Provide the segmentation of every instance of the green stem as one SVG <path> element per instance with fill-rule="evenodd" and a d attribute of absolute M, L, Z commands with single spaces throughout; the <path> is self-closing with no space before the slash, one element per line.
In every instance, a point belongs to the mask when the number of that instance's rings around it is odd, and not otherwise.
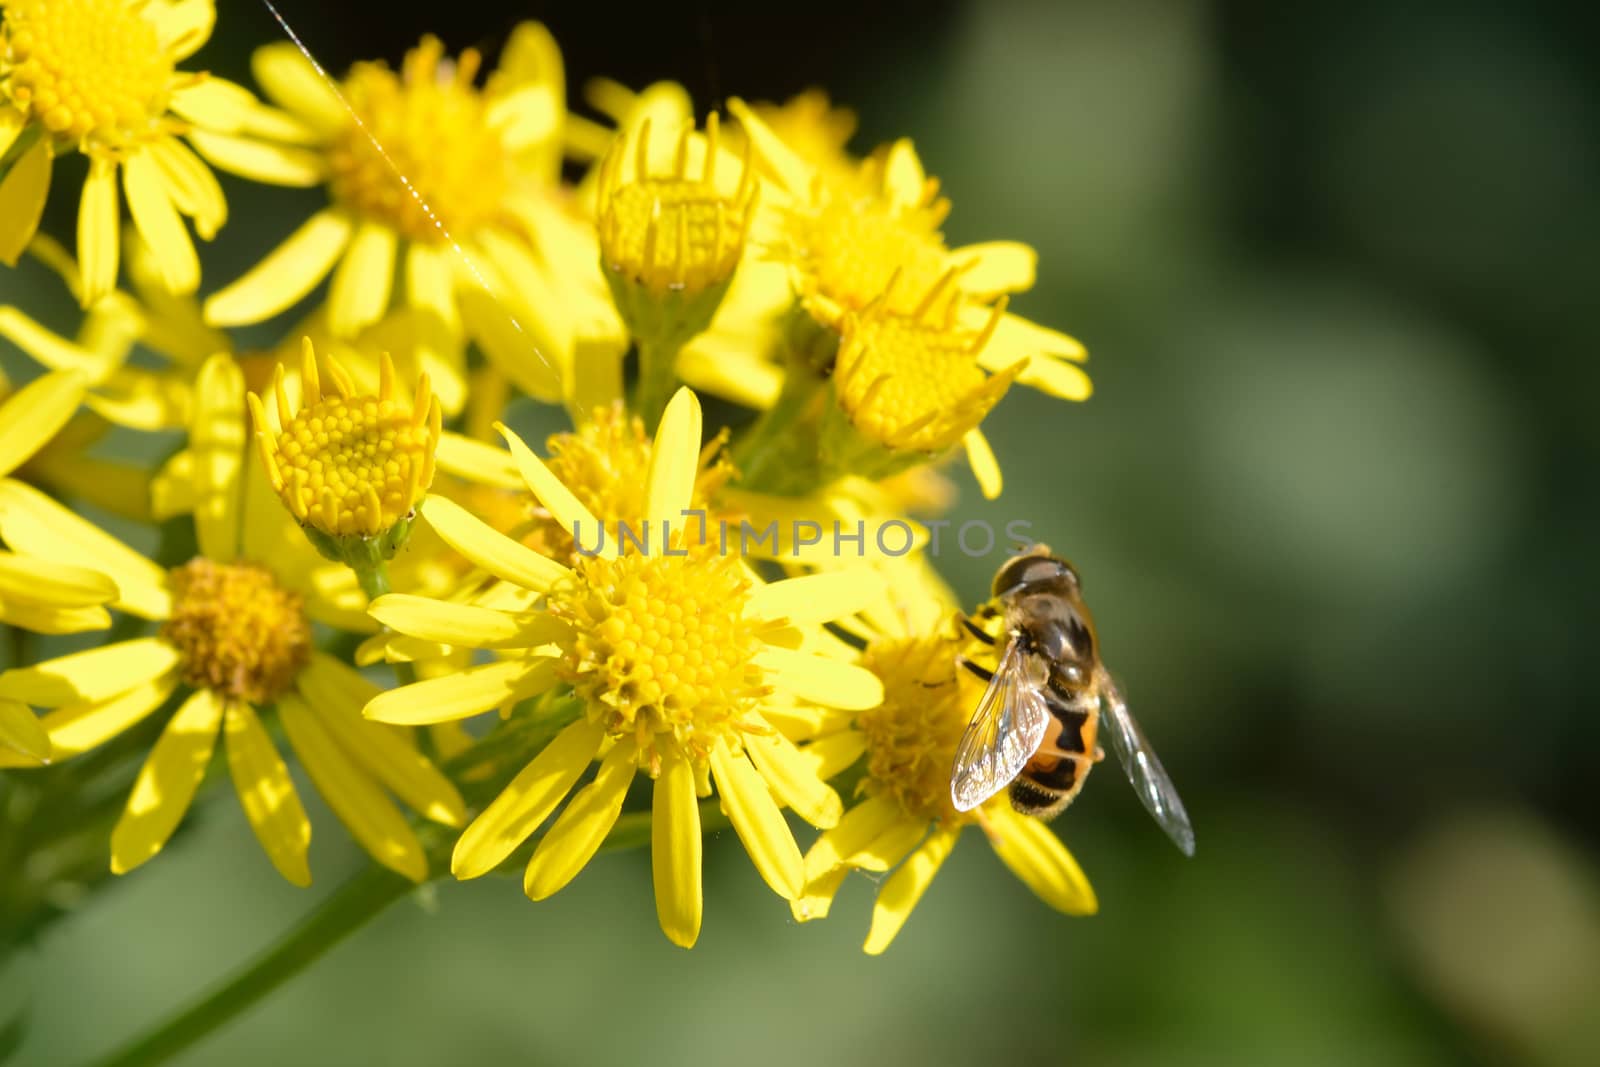
<path fill-rule="evenodd" d="M 323 954 L 415 888 L 414 883 L 382 867 L 372 866 L 362 871 L 323 901 L 305 920 L 282 941 L 179 1014 L 97 1062 L 102 1067 L 130 1067 L 163 1063 L 231 1020 L 288 979 L 302 971 Z"/>
<path fill-rule="evenodd" d="M 361 588 L 370 601 L 391 592 L 387 562 L 381 559 L 374 559 L 359 566 L 354 563 L 349 564 L 356 575 Z"/>
<path fill-rule="evenodd" d="M 674 342 L 662 343 L 640 338 L 637 344 L 639 371 L 635 401 L 635 409 L 645 423 L 649 432 L 653 433 L 677 385 L 676 364 L 682 345 Z"/>

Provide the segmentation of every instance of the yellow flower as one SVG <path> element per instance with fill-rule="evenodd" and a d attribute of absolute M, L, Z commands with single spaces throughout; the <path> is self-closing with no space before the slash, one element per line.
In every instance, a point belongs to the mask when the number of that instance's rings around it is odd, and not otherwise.
<path fill-rule="evenodd" d="M 907 315 L 887 311 L 893 289 L 860 312 L 846 312 L 840 332 L 840 343 L 829 387 L 835 403 L 824 416 L 819 441 L 824 480 L 830 482 L 847 473 L 882 479 L 920 465 L 962 442 L 987 496 L 998 495 L 1000 480 L 988 444 L 977 427 L 1028 363 L 1024 358 L 998 374 L 986 375 L 977 358 L 1003 314 L 1003 301 L 995 307 L 983 331 L 969 331 L 958 324 L 948 276 Z"/>
<path fill-rule="evenodd" d="M 427 857 L 390 793 L 437 823 L 461 825 L 465 808 L 451 783 L 402 736 L 362 719 L 361 709 L 379 690 L 353 669 L 311 647 L 311 621 L 359 631 L 372 629 L 346 568 L 318 564 L 247 459 L 242 374 L 229 358 L 210 359 L 200 377 L 191 439 L 195 450 L 195 531 L 201 555 L 167 571 L 39 492 L 12 480 L 0 481 L 0 534 L 10 546 L 56 563 L 92 568 L 116 582 L 116 608 L 161 624 L 158 634 L 118 642 L 0 673 L 0 699 L 51 709 L 43 719 L 58 760 L 87 752 L 156 712 L 178 691 L 187 691 L 143 766 L 111 839 L 111 869 L 124 874 L 159 853 L 190 805 L 222 734 L 233 783 L 254 832 L 278 872 L 297 885 L 310 883 L 307 853 L 311 827 L 285 765 L 263 725 L 258 708 L 273 703 L 286 736 L 317 790 L 372 857 L 414 881 L 427 878 Z M 0 767 L 19 763 L 0 751 Z"/>
<path fill-rule="evenodd" d="M 354 382 L 340 365 L 329 360 L 326 371 L 336 391 L 322 394 L 315 352 L 308 337 L 304 340 L 301 373 L 302 404 L 296 412 L 287 395 L 281 363 L 274 378 L 275 419 L 270 421 L 257 393 L 248 397 L 259 452 L 271 486 L 325 556 L 347 562 L 357 543 L 387 561 L 406 539 L 415 508 L 432 483 L 442 415 L 425 373 L 419 380 L 409 410 L 395 394 L 393 366 L 386 354 L 380 357 L 380 383 L 376 395 L 356 395 Z"/>
<path fill-rule="evenodd" d="M 696 136 L 691 122 L 679 132 L 672 167 L 664 172 L 651 166 L 651 121 L 642 122 L 635 137 L 619 136 L 599 168 L 597 226 L 605 275 L 618 310 L 636 342 L 639 356 L 638 411 L 653 426 L 677 383 L 676 367 L 682 347 L 707 328 L 720 305 L 743 255 L 757 187 L 748 152 L 732 178 L 719 142 L 719 118 L 711 114 L 703 139 Z"/>
<path fill-rule="evenodd" d="M 639 770 L 654 779 L 652 849 L 658 917 L 670 940 L 692 946 L 701 926 L 700 817 L 696 797 L 715 792 L 756 867 L 773 890 L 792 900 L 803 889 L 800 853 L 779 808 L 785 803 L 814 825 L 832 825 L 839 803 L 770 718 L 820 716 L 819 707 L 858 709 L 878 704 L 882 690 L 873 676 L 848 662 L 854 653 L 819 629 L 822 623 L 854 612 L 877 593 L 875 583 L 853 573 L 797 578 L 766 585 L 735 556 L 719 555 L 712 539 L 699 540 L 696 520 L 682 518 L 701 472 L 701 417 L 694 395 L 683 389 L 668 406 L 656 435 L 645 487 L 643 516 L 657 537 L 653 549 L 618 552 L 615 544 L 568 567 L 495 532 L 442 497 L 428 497 L 422 514 L 446 542 L 527 599 L 545 597 L 547 612 L 509 612 L 402 596 L 381 597 L 372 606 L 374 616 L 397 631 L 455 646 L 496 649 L 502 660 L 382 694 L 367 706 L 368 718 L 393 723 L 438 722 L 507 706 L 567 683 L 582 703 L 582 711 L 471 824 L 455 847 L 452 869 L 462 879 L 493 870 L 559 808 L 591 762 L 601 760 L 595 780 L 575 793 L 540 840 L 526 869 L 525 890 L 537 900 L 567 885 L 595 853 L 619 814 L 627 789 Z M 597 518 L 509 431 L 506 436 L 529 489 L 586 550 L 594 544 Z M 663 524 L 671 522 L 678 534 L 662 541 Z"/>
<path fill-rule="evenodd" d="M 439 40 L 429 37 L 408 53 L 398 73 L 377 62 L 358 63 L 334 90 L 298 50 L 287 43 L 257 49 L 252 66 L 265 94 L 286 111 L 282 119 L 302 132 L 260 153 L 258 176 L 325 189 L 330 201 L 252 270 L 205 301 L 206 320 L 217 326 L 257 323 L 290 307 L 331 274 L 327 321 L 335 337 L 351 337 L 395 307 L 404 308 L 423 346 L 423 368 L 447 391 L 445 407 L 457 411 L 462 402 L 464 338 L 470 335 L 520 388 L 542 399 L 560 399 L 556 373 L 570 371 L 580 340 L 623 347 L 620 325 L 606 300 L 593 232 L 566 214 L 555 187 L 562 122 L 559 55 L 541 28 L 524 26 L 515 33 L 501 66 L 481 89 L 475 85 L 481 57 L 472 49 L 449 61 Z"/>
<path fill-rule="evenodd" d="M 879 887 L 864 951 L 877 955 L 888 947 L 948 856 L 965 826 L 976 823 L 1006 866 L 1049 906 L 1071 915 L 1091 914 L 1098 908 L 1094 893 L 1074 858 L 1046 824 L 1013 811 L 1003 793 L 970 812 L 956 812 L 950 800 L 950 775 L 956 749 L 983 688 L 956 665 L 956 657 L 975 643 L 952 634 L 950 603 L 935 581 L 908 570 L 899 591 L 908 606 L 876 615 L 887 627 L 873 635 L 860 661 L 883 681 L 884 699 L 878 706 L 857 713 L 849 728 L 819 737 L 804 749 L 826 777 L 864 757 L 865 774 L 859 787 L 864 799 L 821 835 L 806 856 L 807 893 L 791 905 L 800 922 L 825 916 L 849 869 L 889 875 Z"/>
<path fill-rule="evenodd" d="M 273 118 L 245 89 L 207 74 L 178 71 L 177 64 L 195 53 L 209 38 L 216 15 L 211 0 L 3 0 L 0 19 L 0 158 L 9 150 L 16 157 L 9 171 L 0 175 L 0 261 L 14 265 L 37 228 L 57 155 L 75 148 L 90 160 L 78 212 L 78 252 L 85 273 L 80 298 L 86 307 L 114 288 L 119 258 L 119 173 L 134 225 L 151 247 L 164 284 L 174 292 L 193 292 L 201 270 L 184 218 L 190 218 L 199 236 L 209 240 L 226 221 L 227 207 L 215 175 L 184 141 L 210 159 L 217 143 L 237 144 L 248 152 L 258 134 L 275 130 Z"/>
<path fill-rule="evenodd" d="M 1086 357 L 1077 341 L 1005 311 L 1003 297 L 1033 285 L 1036 258 L 1032 248 L 1013 242 L 991 242 L 952 250 L 945 246 L 940 227 L 950 208 L 907 140 L 884 147 L 858 165 L 851 181 L 798 153 L 741 101 L 730 102 L 769 180 L 752 241 L 787 270 L 791 297 L 804 311 L 774 342 L 770 332 L 773 310 L 745 309 L 746 318 L 769 322 L 768 344 L 789 350 L 789 387 L 811 387 L 834 371 L 843 333 L 859 326 L 851 318 L 869 313 L 879 333 L 894 329 L 893 318 L 937 322 L 947 335 L 966 336 L 968 344 L 940 341 L 941 350 L 965 349 L 955 385 L 950 381 L 951 359 L 927 359 L 926 331 L 899 340 L 908 343 L 904 359 L 894 358 L 892 392 L 920 397 L 916 403 L 880 408 L 878 438 L 948 437 L 924 420 L 931 403 L 969 393 L 980 370 L 1066 399 L 1083 400 L 1091 393 L 1089 379 L 1076 364 Z M 968 424 L 962 436 L 986 495 L 995 496 L 1000 488 L 998 468 L 975 422 L 998 397 L 998 383 L 948 425 Z M 784 398 L 769 394 L 762 407 L 784 406 Z M 872 374 L 860 386 L 864 391 L 880 374 Z"/>
<path fill-rule="evenodd" d="M 650 135 L 647 122 L 632 146 L 621 137 L 602 163 L 599 179 L 598 229 L 603 261 L 612 277 L 639 285 L 657 300 L 670 292 L 690 298 L 727 282 L 738 265 L 754 203 L 756 182 L 747 157 L 740 169 L 738 183 L 730 195 L 720 190 L 716 173 L 720 155 L 718 115 L 709 117 L 703 146 L 693 144 L 691 127 L 680 132 L 674 167 L 667 174 L 653 173 L 648 158 Z M 691 167 L 691 145 L 704 157 L 698 166 Z M 636 156 L 631 176 L 627 174 L 626 156 Z"/>

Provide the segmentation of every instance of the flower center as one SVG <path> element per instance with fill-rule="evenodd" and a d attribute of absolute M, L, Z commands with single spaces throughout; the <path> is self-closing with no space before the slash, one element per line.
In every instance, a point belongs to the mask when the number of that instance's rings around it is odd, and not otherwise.
<path fill-rule="evenodd" d="M 844 319 L 834 381 L 835 397 L 854 427 L 866 437 L 889 448 L 911 451 L 938 451 L 956 444 L 966 432 L 976 427 L 999 400 L 1022 367 L 989 377 L 979 366 L 976 359 L 990 332 L 961 329 L 954 320 L 954 297 L 940 295 L 949 284 L 936 288 L 924 303 L 946 304 L 943 312 L 927 307 L 910 316 L 888 313 L 886 300 L 859 314 L 849 314 Z"/>
<path fill-rule="evenodd" d="M 254 704 L 267 704 L 288 688 L 311 655 L 312 633 L 299 595 L 280 586 L 268 570 L 254 563 L 220 564 L 200 556 L 170 572 L 174 598 L 173 613 L 160 632 L 181 653 L 181 677 L 186 684 Z"/>
<path fill-rule="evenodd" d="M 489 121 L 486 96 L 473 85 L 481 57 L 470 49 L 454 62 L 443 60 L 443 43 L 430 36 L 407 54 L 399 75 L 379 63 L 358 63 L 344 82 L 344 93 L 362 123 L 347 126 L 329 148 L 332 197 L 363 215 L 392 227 L 411 240 L 445 243 L 447 231 L 461 237 L 493 218 L 509 189 L 511 162 L 497 126 Z"/>
<path fill-rule="evenodd" d="M 863 309 L 886 292 L 895 281 L 887 309 L 902 314 L 911 313 L 919 295 L 933 288 L 947 269 L 946 254 L 938 230 L 946 211 L 943 200 L 908 209 L 898 208 L 877 197 L 829 197 L 813 210 L 792 212 L 789 221 L 790 256 L 796 276 L 796 286 L 813 316 L 826 325 L 837 327 L 843 312 Z"/>
<path fill-rule="evenodd" d="M 19 109 L 40 121 L 51 133 L 81 141 L 87 138 L 108 149 L 122 149 L 160 132 L 174 70 L 173 58 L 162 46 L 154 23 L 141 14 L 146 4 L 125 0 L 6 0 L 0 48 L 0 85 Z"/>
<path fill-rule="evenodd" d="M 731 279 L 742 252 L 756 189 L 747 160 L 738 189 L 730 196 L 720 194 L 710 165 L 717 159 L 718 129 L 713 116 L 706 133 L 706 163 L 700 176 L 690 176 L 688 165 L 690 130 L 683 133 L 674 174 L 651 176 L 646 171 L 644 146 L 648 140 L 648 129 L 639 135 L 638 172 L 630 182 L 622 182 L 624 146 L 620 146 L 606 159 L 599 193 L 598 230 L 603 260 L 608 267 L 658 295 L 672 290 L 695 294 Z"/>
<path fill-rule="evenodd" d="M 384 356 L 379 395 L 356 395 L 347 373 L 330 361 L 327 370 L 336 391 L 323 396 L 313 356 L 308 343 L 302 374 L 306 404 L 292 418 L 287 417 L 288 401 L 282 389 L 282 366 L 275 381 L 280 413 L 286 420 L 282 432 L 273 435 L 254 393 L 250 402 L 270 482 L 299 522 L 331 537 L 372 537 L 382 534 L 410 515 L 433 481 L 436 449 L 441 430 L 441 412 L 423 377 L 410 410 L 401 405 L 394 393 L 393 369 Z"/>
<path fill-rule="evenodd" d="M 968 817 L 955 812 L 950 795 L 950 779 L 956 748 L 967 726 L 980 691 L 954 663 L 964 642 L 945 636 L 925 636 L 906 639 L 877 639 L 863 653 L 862 664 L 879 676 L 886 694 L 880 706 L 857 714 L 855 725 L 867 738 L 867 775 L 863 786 L 869 794 L 893 798 L 910 817 L 950 820 Z"/>
<path fill-rule="evenodd" d="M 566 652 L 565 677 L 612 736 L 634 738 L 650 770 L 659 768 L 659 745 L 674 744 L 694 761 L 705 759 L 717 739 L 752 729 L 745 717 L 767 692 L 761 670 L 751 662 L 760 645 L 757 627 L 742 616 L 750 585 L 736 556 L 718 554 L 712 544 L 689 543 L 686 556 L 636 553 L 613 559 L 582 557 L 577 565 L 578 582 L 550 593 L 550 611 L 571 623 L 576 634 Z"/>

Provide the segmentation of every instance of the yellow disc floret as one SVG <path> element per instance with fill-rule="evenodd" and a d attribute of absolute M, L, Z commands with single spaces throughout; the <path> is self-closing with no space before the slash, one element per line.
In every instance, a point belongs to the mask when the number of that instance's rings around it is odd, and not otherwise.
<path fill-rule="evenodd" d="M 603 163 L 599 185 L 598 228 L 604 266 L 656 295 L 677 291 L 690 296 L 730 280 L 742 254 L 757 187 L 747 154 L 737 188 L 728 196 L 719 191 L 715 175 L 718 152 L 718 120 L 714 113 L 706 126 L 704 163 L 698 176 L 692 175 L 689 160 L 692 130 L 685 130 L 679 141 L 675 166 L 669 175 L 651 175 L 647 163 L 650 125 L 646 121 L 636 141 L 637 161 L 633 177 L 624 179 L 627 144 L 621 140 Z"/>
<path fill-rule="evenodd" d="M 479 53 L 468 49 L 453 63 L 443 59 L 443 44 L 430 35 L 406 55 L 399 75 L 381 63 L 358 63 L 344 82 L 343 91 L 360 121 L 343 129 L 329 149 L 331 196 L 365 217 L 390 226 L 411 240 L 443 244 L 450 232 L 468 232 L 495 216 L 509 188 L 514 169 L 499 127 L 489 119 L 490 101 L 473 83 L 480 64 Z"/>
<path fill-rule="evenodd" d="M 920 198 L 910 205 L 896 202 L 880 191 L 853 194 L 834 185 L 825 186 L 819 176 L 811 205 L 788 211 L 781 255 L 790 266 L 794 286 L 811 316 L 824 325 L 837 328 L 846 312 L 864 309 L 889 293 L 889 310 L 905 315 L 914 308 L 918 296 L 934 287 L 949 269 L 949 255 L 938 229 L 949 211 L 949 202 L 938 195 L 936 180 L 927 180 Z M 864 162 L 859 187 L 868 188 L 880 183 L 881 160 Z"/>
<path fill-rule="evenodd" d="M 833 383 L 839 408 L 857 432 L 873 443 L 898 451 L 935 452 L 954 446 L 967 432 L 977 427 L 1026 365 L 1026 359 L 1000 373 L 990 376 L 979 366 L 978 357 L 1004 311 L 1004 300 L 996 306 L 984 331 L 962 329 L 956 320 L 957 304 L 953 271 L 931 290 L 909 316 L 891 312 L 899 286 L 862 311 L 845 315 Z"/>
<path fill-rule="evenodd" d="M 631 553 L 615 559 L 584 557 L 577 563 L 577 582 L 549 594 L 550 612 L 572 624 L 574 635 L 565 653 L 564 673 L 595 719 L 615 737 L 633 739 L 640 748 L 642 764 L 653 773 L 659 769 L 661 744 L 674 745 L 693 761 L 703 761 L 719 737 L 735 742 L 741 732 L 761 728 L 749 718 L 769 691 L 753 658 L 761 646 L 759 628 L 743 616 L 750 585 L 738 556 L 718 554 L 713 544 L 693 542 L 673 548 L 687 555 Z"/>
<path fill-rule="evenodd" d="M 174 608 L 160 635 L 181 653 L 180 675 L 187 685 L 211 690 L 218 695 L 257 704 L 269 703 L 286 690 L 309 660 L 312 649 L 312 631 L 299 595 L 281 587 L 267 569 L 254 563 L 221 564 L 201 556 L 171 571 Z"/>
<path fill-rule="evenodd" d="M 57 137 L 111 150 L 124 149 L 168 131 L 164 119 L 174 75 L 174 64 L 143 4 L 134 0 L 6 0 L 0 38 L 0 91 L 25 114 L 33 116 Z"/>
<path fill-rule="evenodd" d="M 946 635 L 929 635 L 910 638 L 878 638 L 863 652 L 862 665 L 875 673 L 883 683 L 885 695 L 880 706 L 857 714 L 854 726 L 866 737 L 867 773 L 862 788 L 871 795 L 893 799 L 910 818 L 952 820 L 971 818 L 954 810 L 950 792 L 951 771 L 957 746 L 981 691 L 955 663 L 966 642 Z"/>
<path fill-rule="evenodd" d="M 432 482 L 442 415 L 436 396 L 432 396 L 426 374 L 420 378 L 413 403 L 408 409 L 394 395 L 394 367 L 386 355 L 380 360 L 381 382 L 378 395 L 357 395 L 347 372 L 330 360 L 326 368 L 336 391 L 325 396 L 321 391 L 316 358 L 308 338 L 304 345 L 301 410 L 292 414 L 280 365 L 274 388 L 283 429 L 275 433 L 258 396 L 249 396 L 260 451 L 272 486 L 301 524 L 330 537 L 377 537 L 408 518 Z"/>

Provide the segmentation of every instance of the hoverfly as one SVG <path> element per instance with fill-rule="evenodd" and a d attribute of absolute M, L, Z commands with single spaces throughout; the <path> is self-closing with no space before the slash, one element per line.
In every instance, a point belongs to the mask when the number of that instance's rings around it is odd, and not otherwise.
<path fill-rule="evenodd" d="M 991 602 L 977 613 L 982 619 L 1002 618 L 1004 643 L 993 673 L 963 657 L 960 664 L 989 683 L 959 744 L 952 770 L 951 793 L 956 810 L 970 811 L 1004 788 L 1017 811 L 1047 819 L 1057 816 L 1077 795 L 1090 768 L 1101 756 L 1096 740 L 1103 720 L 1117 756 L 1146 809 L 1185 855 L 1193 855 L 1194 836 L 1184 805 L 1100 659 L 1092 618 L 1082 600 L 1079 576 L 1070 564 L 1052 555 L 1046 546 L 1038 545 L 1004 563 L 994 577 Z M 960 622 L 977 638 L 993 646 L 998 639 L 964 616 Z"/>

